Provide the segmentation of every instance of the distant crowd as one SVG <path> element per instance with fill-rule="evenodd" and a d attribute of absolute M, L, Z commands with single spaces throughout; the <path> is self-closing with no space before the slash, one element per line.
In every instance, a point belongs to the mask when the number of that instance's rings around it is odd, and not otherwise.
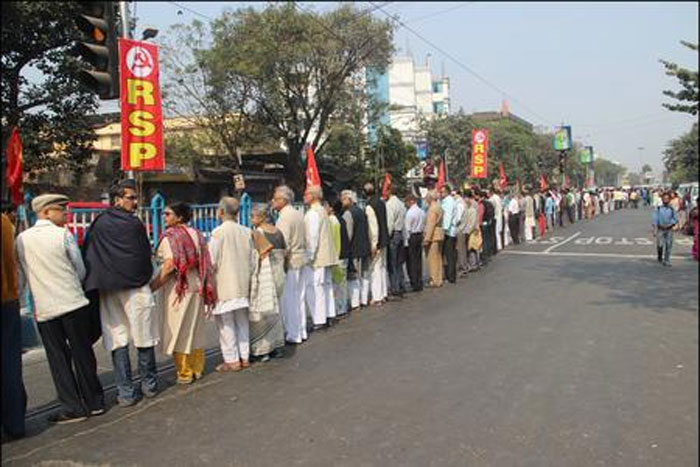
<path fill-rule="evenodd" d="M 236 372 L 248 368 L 252 362 L 283 356 L 285 345 L 301 345 L 312 332 L 331 327 L 349 315 L 421 292 L 425 287 L 441 288 L 482 269 L 506 246 L 533 240 L 563 226 L 626 208 L 662 204 L 660 191 L 624 189 L 583 190 L 579 189 L 507 190 L 474 188 L 454 191 L 448 184 L 428 191 L 422 200 L 411 194 L 400 200 L 393 186 L 381 197 L 371 182 L 363 186 L 363 208 L 356 192 L 345 189 L 332 204 L 325 200 L 320 186 L 309 186 L 304 193 L 305 212 L 294 208 L 295 194 L 288 186 L 277 186 L 268 207 L 253 207 L 250 229 L 238 223 L 239 201 L 225 196 L 218 204 L 219 225 L 208 240 L 190 224 L 192 213 L 188 203 L 172 202 L 164 210 L 165 233 L 153 253 L 143 223 L 136 217 L 138 194 L 133 180 L 124 180 L 110 189 L 110 207 L 94 219 L 82 251 L 66 228 L 66 196 L 48 193 L 34 198 L 31 206 L 38 219 L 35 225 L 16 236 L 10 219 L 2 215 L 2 278 L 3 428 L 8 436 L 23 437 L 26 400 L 22 379 L 19 313 L 28 289 L 62 411 L 49 419 L 55 423 L 71 423 L 104 413 L 106 406 L 92 345 L 100 338 L 112 357 L 119 406 L 133 406 L 143 397 L 155 397 L 161 388 L 156 368 L 156 349 L 173 357 L 178 384 L 189 385 L 205 376 L 205 319 L 215 320 L 223 359 L 216 372 Z M 133 379 L 128 347 L 136 347 L 140 381 Z"/>

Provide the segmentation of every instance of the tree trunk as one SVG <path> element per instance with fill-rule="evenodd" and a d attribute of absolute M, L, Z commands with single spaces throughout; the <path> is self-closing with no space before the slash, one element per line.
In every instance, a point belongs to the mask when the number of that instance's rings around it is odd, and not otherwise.
<path fill-rule="evenodd" d="M 285 167 L 285 176 L 286 182 L 294 191 L 299 198 L 303 192 L 305 183 L 304 173 L 304 169 L 301 162 L 302 160 L 301 156 L 303 147 L 296 141 L 289 141 L 288 139 L 287 144 L 288 148 L 287 163 Z"/>

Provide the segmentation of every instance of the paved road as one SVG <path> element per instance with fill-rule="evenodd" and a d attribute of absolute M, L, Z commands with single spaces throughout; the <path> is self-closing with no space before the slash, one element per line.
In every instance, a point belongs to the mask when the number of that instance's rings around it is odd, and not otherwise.
<path fill-rule="evenodd" d="M 647 238 L 649 212 L 630 210 L 558 230 L 559 242 L 523 245 L 498 255 L 486 270 L 441 290 L 429 290 L 398 303 L 354 315 L 331 330 L 315 334 L 289 358 L 268 363 L 234 375 L 211 374 L 187 389 L 170 387 L 158 398 L 129 409 L 114 408 L 105 415 L 77 425 L 47 428 L 44 423 L 34 423 L 31 438 L 3 445 L 2 460 L 9 465 L 35 465 L 45 461 L 70 461 L 82 465 L 327 465 L 614 466 L 693 466 L 698 464 L 698 266 L 688 258 L 689 246 L 679 244 L 673 268 L 663 268 L 653 260 L 653 246 L 614 244 L 619 239 Z M 612 245 L 579 242 L 589 238 L 614 237 Z"/>

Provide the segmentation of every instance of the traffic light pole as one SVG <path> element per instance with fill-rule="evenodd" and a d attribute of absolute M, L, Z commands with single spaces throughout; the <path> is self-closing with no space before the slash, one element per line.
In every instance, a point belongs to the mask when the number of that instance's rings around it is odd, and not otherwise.
<path fill-rule="evenodd" d="M 126 1 L 119 1 L 119 7 L 121 22 L 121 38 L 131 39 L 130 17 L 129 13 L 128 4 Z M 134 171 L 129 169 L 126 173 L 128 179 L 134 179 Z"/>

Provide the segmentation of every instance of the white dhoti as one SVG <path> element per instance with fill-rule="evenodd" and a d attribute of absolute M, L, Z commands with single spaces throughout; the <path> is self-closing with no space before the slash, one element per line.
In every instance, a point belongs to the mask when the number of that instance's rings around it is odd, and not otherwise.
<path fill-rule="evenodd" d="M 501 216 L 496 216 L 496 241 L 497 251 L 499 251 L 503 249 L 502 237 L 503 225 L 503 217 Z"/>
<path fill-rule="evenodd" d="M 249 360 L 249 330 L 248 309 L 244 308 L 215 315 L 216 323 L 219 330 L 219 339 L 224 362 L 229 363 L 235 363 L 241 360 Z"/>
<path fill-rule="evenodd" d="M 307 338 L 306 323 L 305 302 L 306 290 L 304 276 L 301 269 L 289 269 L 286 275 L 281 306 L 283 323 L 285 330 L 285 339 L 289 342 L 300 343 Z"/>
<path fill-rule="evenodd" d="M 534 218 L 526 217 L 525 222 L 525 237 L 526 241 L 532 241 L 533 239 L 533 230 L 535 226 L 535 222 Z"/>
<path fill-rule="evenodd" d="M 150 289 L 149 283 L 139 288 L 114 291 L 100 292 L 100 312 L 103 344 L 108 352 L 128 345 L 130 341 L 138 348 L 145 348 L 152 347 L 158 344 L 160 340 L 160 321 L 156 312 L 154 296 Z"/>
<path fill-rule="evenodd" d="M 371 261 L 370 268 L 371 294 L 373 302 L 381 301 L 386 298 L 388 294 L 388 288 L 387 277 L 388 273 L 387 268 L 386 257 L 387 249 L 381 249 L 375 258 Z"/>
<path fill-rule="evenodd" d="M 503 227 L 503 239 L 504 245 L 502 246 L 506 247 L 509 246 L 511 242 L 511 238 L 508 219 L 509 219 L 507 213 L 504 218 Z"/>
<path fill-rule="evenodd" d="M 328 267 L 317 268 L 305 267 L 304 272 L 306 276 L 306 304 L 314 325 L 322 325 L 326 324 L 328 319 L 336 316 L 333 290 L 331 278 L 331 269 Z"/>

